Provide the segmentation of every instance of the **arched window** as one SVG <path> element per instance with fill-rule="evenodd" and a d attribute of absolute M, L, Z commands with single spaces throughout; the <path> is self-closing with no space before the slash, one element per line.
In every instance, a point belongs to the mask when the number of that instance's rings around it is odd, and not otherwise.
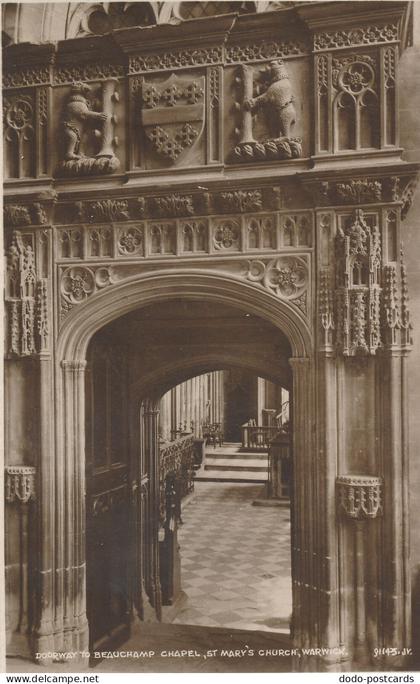
<path fill-rule="evenodd" d="M 103 35 L 115 29 L 137 26 L 149 26 L 156 23 L 156 17 L 151 3 L 145 2 L 133 2 L 129 3 L 115 2 L 109 3 L 98 3 L 87 8 L 80 24 L 79 35 L 93 34 L 98 35 Z"/>
<path fill-rule="evenodd" d="M 248 2 L 234 1 L 230 2 L 222 1 L 211 1 L 207 2 L 181 2 L 179 13 L 182 19 L 193 19 L 231 13 L 238 13 L 240 14 L 254 12 L 256 11 L 255 2 Z"/>

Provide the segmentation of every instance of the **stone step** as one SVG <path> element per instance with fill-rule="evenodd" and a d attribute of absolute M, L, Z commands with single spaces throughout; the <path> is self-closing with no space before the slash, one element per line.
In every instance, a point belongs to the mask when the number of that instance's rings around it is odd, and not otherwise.
<path fill-rule="evenodd" d="M 218 459 L 249 460 L 260 460 L 266 461 L 268 457 L 266 452 L 257 453 L 255 452 L 239 452 L 232 453 L 225 451 L 216 451 L 218 452 L 206 451 L 206 462 L 210 459 Z"/>
<path fill-rule="evenodd" d="M 206 457 L 204 467 L 205 471 L 238 471 L 261 472 L 267 472 L 267 459 L 263 460 L 257 459 L 250 460 L 228 459 L 214 459 Z"/>
<path fill-rule="evenodd" d="M 195 481 L 217 482 L 248 483 L 260 483 L 262 484 L 266 482 L 268 478 L 268 472 L 255 472 L 235 470 L 213 471 L 207 471 L 201 468 L 196 474 Z"/>

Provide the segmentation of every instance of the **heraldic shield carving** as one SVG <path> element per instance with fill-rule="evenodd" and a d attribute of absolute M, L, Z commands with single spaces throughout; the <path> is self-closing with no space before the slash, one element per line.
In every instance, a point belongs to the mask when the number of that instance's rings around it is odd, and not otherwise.
<path fill-rule="evenodd" d="M 159 83 L 144 83 L 142 90 L 142 122 L 146 136 L 157 153 L 175 162 L 185 152 L 191 148 L 200 136 L 204 128 L 205 110 L 205 76 L 192 79 L 181 78 L 173 74 L 166 80 Z"/>

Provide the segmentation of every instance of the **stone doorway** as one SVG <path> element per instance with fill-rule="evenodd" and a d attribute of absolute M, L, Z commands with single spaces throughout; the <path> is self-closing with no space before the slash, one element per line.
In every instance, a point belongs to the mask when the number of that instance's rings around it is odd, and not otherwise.
<path fill-rule="evenodd" d="M 165 534 L 165 501 L 162 497 L 162 465 L 160 461 L 159 426 L 159 399 L 171 380 L 168 369 L 172 369 L 172 381 L 195 376 L 198 370 L 209 372 L 218 367 L 247 369 L 269 377 L 291 389 L 292 374 L 288 361 L 290 346 L 283 334 L 256 316 L 231 307 L 180 300 L 135 311 L 99 330 L 89 344 L 85 376 L 86 418 L 86 513 L 87 603 L 91 648 L 124 640 L 128 637 L 130 625 L 137 620 L 161 620 L 168 600 L 166 584 L 176 582 L 178 558 L 170 557 L 170 580 L 162 553 L 177 554 L 173 541 L 171 549 L 161 536 Z M 241 330 L 240 342 L 231 335 L 233 327 Z"/>

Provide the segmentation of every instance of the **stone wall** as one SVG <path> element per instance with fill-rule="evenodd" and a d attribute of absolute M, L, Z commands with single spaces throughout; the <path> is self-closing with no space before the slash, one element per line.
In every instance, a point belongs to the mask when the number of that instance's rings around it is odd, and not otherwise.
<path fill-rule="evenodd" d="M 403 224 L 402 237 L 405 252 L 411 299 L 412 320 L 414 332 L 414 344 L 408 362 L 409 431 L 410 439 L 410 503 L 411 525 L 411 555 L 413 590 L 413 613 L 414 643 L 420 643 L 420 498 L 418 494 L 420 490 L 420 461 L 419 457 L 420 441 L 420 279 L 420 195 L 417 191 L 412 208 Z M 420 161 L 420 129 L 418 123 L 420 107 L 420 6 L 414 2 L 414 43 L 402 56 L 399 69 L 400 89 L 400 101 L 399 105 L 401 132 L 401 145 L 404 149 L 404 158 L 408 161 Z"/>

